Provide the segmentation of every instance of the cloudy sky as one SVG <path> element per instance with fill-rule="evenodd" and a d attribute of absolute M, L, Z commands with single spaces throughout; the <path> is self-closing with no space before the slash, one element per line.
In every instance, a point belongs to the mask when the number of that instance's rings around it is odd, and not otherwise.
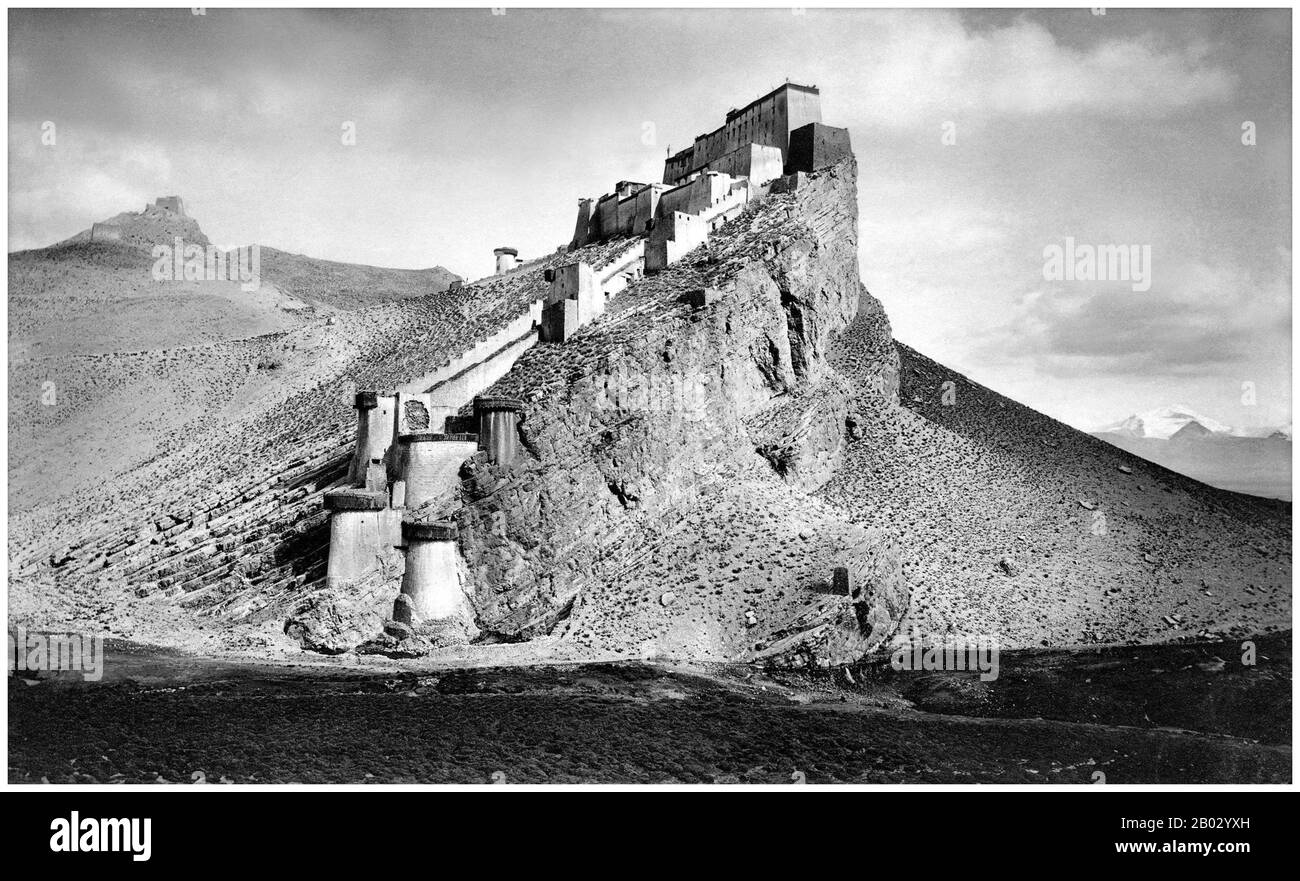
<path fill-rule="evenodd" d="M 1183 403 L 1231 425 L 1290 423 L 1291 321 L 1291 27 L 1289 11 L 985 11 L 554 11 L 542 10 L 257 12 L 208 9 L 204 17 L 179 11 L 9 11 L 9 249 L 47 245 L 161 194 L 179 193 L 211 239 L 226 246 L 253 242 L 331 259 L 400 267 L 442 265 L 471 278 L 490 273 L 495 245 L 515 245 L 526 258 L 551 250 L 570 236 L 578 196 L 603 194 L 617 179 L 658 180 L 664 155 L 786 78 L 821 87 L 824 121 L 849 127 L 860 165 L 861 261 L 864 281 L 886 306 L 898 338 L 980 382 L 1083 429 L 1166 404 Z M 1045 280 L 1044 249 L 1070 237 L 1080 244 L 1150 246 L 1150 290 L 1135 291 L 1131 282 Z M 46 121 L 55 123 L 55 145 L 40 142 Z M 1254 383 L 1255 405 L 1242 404 L 1243 383 Z M 355 145 L 342 144 L 344 124 L 355 126 Z M 1246 122 L 1253 123 L 1255 145 L 1242 143 Z"/>

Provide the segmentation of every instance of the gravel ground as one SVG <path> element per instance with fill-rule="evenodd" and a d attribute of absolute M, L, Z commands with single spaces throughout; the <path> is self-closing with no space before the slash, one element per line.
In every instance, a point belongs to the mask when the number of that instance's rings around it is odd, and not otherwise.
<path fill-rule="evenodd" d="M 1260 639 L 1256 667 L 1238 664 L 1235 643 L 1003 654 L 999 679 L 986 684 L 969 674 L 899 673 L 876 665 L 815 679 L 797 676 L 774 678 L 744 667 L 680 668 L 633 663 L 374 674 L 335 668 L 260 667 L 136 653 L 129 663 L 110 655 L 111 676 L 96 685 L 56 680 L 10 680 L 10 781 L 64 783 L 325 782 L 520 783 L 935 783 L 968 782 L 1054 783 L 1287 782 L 1290 777 L 1290 634 Z"/>

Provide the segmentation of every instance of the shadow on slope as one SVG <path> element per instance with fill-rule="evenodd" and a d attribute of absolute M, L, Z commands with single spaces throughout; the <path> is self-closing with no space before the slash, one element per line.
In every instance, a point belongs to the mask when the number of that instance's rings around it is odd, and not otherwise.
<path fill-rule="evenodd" d="M 1112 432 L 1094 434 L 1104 441 L 1171 470 L 1219 488 L 1270 499 L 1290 501 L 1292 496 L 1291 441 L 1285 438 L 1263 438 L 1214 435 L 1185 439 L 1135 438 Z"/>
<path fill-rule="evenodd" d="M 831 361 L 860 387 L 857 439 L 850 444 L 845 463 L 820 495 L 851 513 L 858 522 L 885 529 L 900 542 L 915 592 L 907 626 L 923 641 L 990 635 L 1013 647 L 1184 639 L 1199 636 L 1255 634 L 1290 625 L 1290 506 L 1214 489 L 1128 454 L 992 392 L 899 343 L 899 406 L 871 391 L 856 368 L 862 330 L 854 327 L 840 339 Z"/>

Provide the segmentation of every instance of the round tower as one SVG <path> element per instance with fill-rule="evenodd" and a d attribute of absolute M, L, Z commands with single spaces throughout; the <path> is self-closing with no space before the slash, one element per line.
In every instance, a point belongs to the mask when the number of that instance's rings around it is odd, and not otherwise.
<path fill-rule="evenodd" d="M 330 513 L 330 537 L 326 576 L 327 587 L 341 587 L 358 584 L 369 576 L 382 570 L 386 559 L 396 557 L 396 548 L 400 540 L 400 514 L 387 507 L 387 493 L 350 488 L 326 492 L 323 505 Z"/>
<path fill-rule="evenodd" d="M 501 274 L 513 270 L 516 266 L 518 262 L 518 251 L 510 247 L 499 247 L 494 250 L 494 254 L 496 259 L 496 274 Z"/>
<path fill-rule="evenodd" d="M 523 402 L 517 399 L 505 397 L 478 396 L 473 400 L 478 430 L 479 448 L 487 452 L 490 463 L 509 466 L 519 453 L 518 425 L 519 415 L 523 408 Z"/>
<path fill-rule="evenodd" d="M 394 607 L 394 620 L 413 626 L 428 621 L 439 621 L 454 617 L 464 609 L 465 600 L 457 565 L 457 527 L 449 522 L 414 522 L 404 521 L 401 526 L 402 539 L 405 546 L 405 568 L 401 585 L 401 593 Z"/>

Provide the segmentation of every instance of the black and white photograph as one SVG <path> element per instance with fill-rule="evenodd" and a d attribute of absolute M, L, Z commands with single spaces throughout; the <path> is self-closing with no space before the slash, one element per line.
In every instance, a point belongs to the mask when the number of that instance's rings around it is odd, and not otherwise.
<path fill-rule="evenodd" d="M 7 787 L 30 792 L 152 792 L 175 787 L 586 790 L 960 790 L 1290 788 L 1292 784 L 1292 8 L 915 7 L 17 8 L 7 9 Z M 55 820 L 48 850 L 96 850 L 95 819 Z"/>

